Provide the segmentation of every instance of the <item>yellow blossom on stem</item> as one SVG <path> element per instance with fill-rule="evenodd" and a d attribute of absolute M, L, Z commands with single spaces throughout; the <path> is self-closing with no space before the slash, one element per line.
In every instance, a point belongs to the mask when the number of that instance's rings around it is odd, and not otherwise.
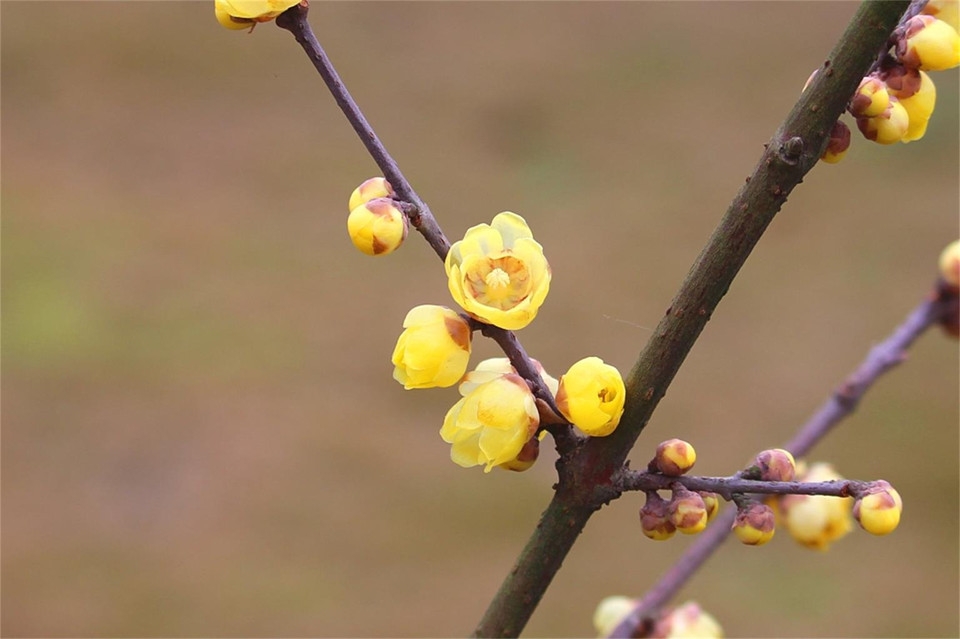
<path fill-rule="evenodd" d="M 700 494 L 705 506 L 708 518 L 708 522 L 713 520 L 718 513 L 720 508 L 720 497 L 715 493 L 711 492 L 701 491 Z"/>
<path fill-rule="evenodd" d="M 439 387 L 448 387 L 457 383 L 465 374 L 471 351 L 471 330 L 467 321 L 454 311 L 445 307 L 433 305 L 420 305 L 410 310 L 403 321 L 404 330 L 398 340 L 392 356 L 394 367 L 393 377 L 407 389 Z"/>
<path fill-rule="evenodd" d="M 939 258 L 939 265 L 940 275 L 947 284 L 955 288 L 960 287 L 960 240 L 956 240 L 948 245 L 943 251 Z"/>
<path fill-rule="evenodd" d="M 896 52 L 899 60 L 907 66 L 924 70 L 945 70 L 958 66 L 960 62 L 960 35 L 956 29 L 949 24 L 930 15 L 921 15 L 913 16 L 904 26 L 904 34 L 897 44 Z"/>
<path fill-rule="evenodd" d="M 498 465 L 499 468 L 516 472 L 524 472 L 533 466 L 539 457 L 540 443 L 546 435 L 548 431 L 542 430 L 539 435 L 532 436 L 524 445 L 514 459 L 502 463 Z"/>
<path fill-rule="evenodd" d="M 831 544 L 846 535 L 852 527 L 851 515 L 852 499 L 819 495 L 794 495 L 781 496 L 777 503 L 779 515 L 783 524 L 794 540 L 808 548 L 826 551 Z M 839 480 L 844 480 L 828 463 L 815 463 L 798 475 L 799 481 L 810 483 Z"/>
<path fill-rule="evenodd" d="M 884 535 L 888 534 L 897 528 L 901 517 L 903 505 L 899 493 L 888 483 L 882 480 L 875 483 L 875 487 L 862 497 L 856 500 L 853 509 L 854 516 L 864 530 L 874 535 Z"/>
<path fill-rule="evenodd" d="M 468 393 L 451 408 L 445 417 L 440 433 L 443 440 L 451 445 L 451 460 L 463 467 L 485 465 L 484 471 L 489 472 L 496 466 L 516 459 L 524 446 L 535 433 L 539 425 L 539 416 L 533 395 L 525 381 L 516 373 L 508 373 L 481 384 Z"/>
<path fill-rule="evenodd" d="M 503 212 L 494 217 L 490 225 L 482 224 L 469 229 L 462 240 L 455 242 L 451 247 L 445 261 L 449 290 L 454 300 L 473 317 L 507 330 L 518 330 L 529 324 L 535 317 L 549 290 L 551 270 L 543 254 L 542 246 L 534 240 L 530 228 L 522 217 L 511 212 Z"/>
<path fill-rule="evenodd" d="M 670 503 L 669 510 L 670 520 L 679 532 L 689 535 L 700 533 L 706 526 L 708 521 L 708 515 L 703 498 L 698 493 L 685 489 L 675 491 Z"/>
<path fill-rule="evenodd" d="M 610 435 L 616 428 L 624 411 L 625 389 L 623 380 L 617 368 L 604 363 L 599 357 L 587 357 L 574 364 L 560 380 L 559 389 L 556 395 L 556 404 L 566 418 L 586 434 L 599 437 Z"/>
<path fill-rule="evenodd" d="M 348 216 L 348 232 L 352 242 L 361 252 L 373 256 L 386 255 L 397 249 L 407 236 L 408 224 L 406 217 L 396 206 L 393 200 L 386 198 L 375 198 L 353 209 Z"/>
<path fill-rule="evenodd" d="M 663 499 L 655 490 L 646 494 L 646 502 L 639 512 L 642 532 L 647 537 L 656 541 L 661 541 L 669 539 L 675 535 L 676 527 L 670 517 L 670 503 Z"/>
<path fill-rule="evenodd" d="M 835 164 L 841 161 L 846 154 L 849 148 L 851 140 L 851 132 L 848 126 L 842 121 L 838 120 L 833 126 L 831 130 L 827 145 L 820 159 L 829 164 Z"/>
<path fill-rule="evenodd" d="M 219 23 L 226 28 L 235 30 L 244 29 L 252 29 L 257 23 L 270 21 L 288 9 L 300 3 L 300 0 L 215 0 L 215 14 Z"/>

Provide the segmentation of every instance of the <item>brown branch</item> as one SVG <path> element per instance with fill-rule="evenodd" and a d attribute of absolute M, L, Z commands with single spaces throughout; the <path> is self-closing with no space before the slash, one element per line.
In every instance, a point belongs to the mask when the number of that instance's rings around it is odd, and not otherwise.
<path fill-rule="evenodd" d="M 960 301 L 955 291 L 943 286 L 938 286 L 931 297 L 920 304 L 894 332 L 882 342 L 873 347 L 859 367 L 846 379 L 823 405 L 798 431 L 796 436 L 784 447 L 797 457 L 804 456 L 843 419 L 854 411 L 862 397 L 882 375 L 905 359 L 906 352 L 916 339 L 928 329 L 957 311 Z M 736 513 L 736 509 L 728 509 L 719 515 L 676 562 L 645 595 L 632 612 L 611 632 L 610 637 L 630 637 L 642 621 L 666 604 L 698 570 L 729 535 Z"/>
<path fill-rule="evenodd" d="M 863 2 L 820 71 L 769 142 L 755 170 L 738 193 L 687 276 L 673 302 L 638 359 L 627 380 L 627 402 L 621 424 L 610 437 L 589 439 L 569 462 L 561 466 L 558 489 L 510 573 L 505 578 L 474 632 L 474 636 L 500 637 L 519 635 L 590 516 L 607 500 L 617 495 L 611 483 L 679 368 L 744 262 L 794 187 L 816 163 L 826 145 L 830 129 L 838 119 L 868 68 L 909 4 L 906 0 L 883 2 Z"/>
<path fill-rule="evenodd" d="M 615 482 L 618 492 L 635 491 L 645 492 L 671 489 L 678 483 L 688 490 L 702 492 L 712 492 L 728 501 L 732 501 L 735 495 L 751 495 L 758 494 L 781 495 L 795 494 L 800 495 L 817 495 L 841 497 L 858 497 L 875 482 L 848 480 L 840 480 L 820 482 L 780 481 L 769 481 L 746 479 L 739 476 L 722 477 L 692 476 L 671 477 L 662 474 L 627 470 L 622 473 Z"/>

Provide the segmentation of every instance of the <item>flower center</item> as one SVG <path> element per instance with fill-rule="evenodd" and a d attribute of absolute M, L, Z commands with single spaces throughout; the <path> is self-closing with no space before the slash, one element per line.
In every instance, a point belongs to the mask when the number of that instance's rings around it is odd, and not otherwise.
<path fill-rule="evenodd" d="M 530 294 L 530 275 L 525 264 L 511 254 L 503 254 L 498 257 L 490 257 L 480 261 L 467 271 L 466 278 L 470 291 L 476 302 L 503 310 L 513 309 Z"/>

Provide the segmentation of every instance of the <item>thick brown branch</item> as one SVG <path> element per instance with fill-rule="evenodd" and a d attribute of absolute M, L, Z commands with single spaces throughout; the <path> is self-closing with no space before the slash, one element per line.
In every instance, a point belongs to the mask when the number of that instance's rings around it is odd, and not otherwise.
<path fill-rule="evenodd" d="M 619 428 L 610 437 L 589 439 L 570 463 L 563 465 L 557 492 L 510 574 L 506 577 L 474 632 L 476 636 L 504 637 L 518 634 L 525 626 L 563 560 L 591 515 L 615 491 L 605 490 L 626 459 L 632 447 L 709 318 L 765 230 L 796 185 L 816 163 L 826 145 L 829 131 L 846 107 L 847 102 L 909 3 L 904 1 L 863 2 L 821 70 L 769 142 L 755 170 L 738 193 L 687 276 L 673 302 L 638 359 L 627 380 L 627 406 Z"/>

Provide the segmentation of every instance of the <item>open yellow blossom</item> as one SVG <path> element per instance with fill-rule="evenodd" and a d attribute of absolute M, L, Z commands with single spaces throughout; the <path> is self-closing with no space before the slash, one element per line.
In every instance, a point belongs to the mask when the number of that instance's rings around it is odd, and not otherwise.
<path fill-rule="evenodd" d="M 452 244 L 445 261 L 449 290 L 454 300 L 473 317 L 508 330 L 517 330 L 526 326 L 534 319 L 548 292 L 551 278 L 551 272 L 541 245 L 534 240 L 530 229 L 522 217 L 511 212 L 503 212 L 494 217 L 490 225 L 482 224 L 469 228 L 463 239 Z"/>
<path fill-rule="evenodd" d="M 215 14 L 218 22 L 226 28 L 235 30 L 253 28 L 257 23 L 270 21 L 288 9 L 300 3 L 300 0 L 215 0 Z"/>
<path fill-rule="evenodd" d="M 561 377 L 556 399 L 557 406 L 568 420 L 588 435 L 600 437 L 610 435 L 616 428 L 624 411 L 625 393 L 625 385 L 617 368 L 604 363 L 599 357 L 588 357 L 577 362 Z"/>
<path fill-rule="evenodd" d="M 392 362 L 395 366 L 393 377 L 407 389 L 439 387 L 449 387 L 460 381 L 466 371 L 471 351 L 471 330 L 466 320 L 449 308 L 433 305 L 420 305 L 410 310 L 403 323 L 404 330 L 398 340 L 392 356 Z"/>
<path fill-rule="evenodd" d="M 523 379 L 515 373 L 508 373 L 494 378 L 477 386 L 451 408 L 445 417 L 440 433 L 443 440 L 451 445 L 451 460 L 463 467 L 485 465 L 484 472 L 490 472 L 495 466 L 516 460 L 525 445 L 536 432 L 539 425 L 539 415 L 533 394 Z"/>

